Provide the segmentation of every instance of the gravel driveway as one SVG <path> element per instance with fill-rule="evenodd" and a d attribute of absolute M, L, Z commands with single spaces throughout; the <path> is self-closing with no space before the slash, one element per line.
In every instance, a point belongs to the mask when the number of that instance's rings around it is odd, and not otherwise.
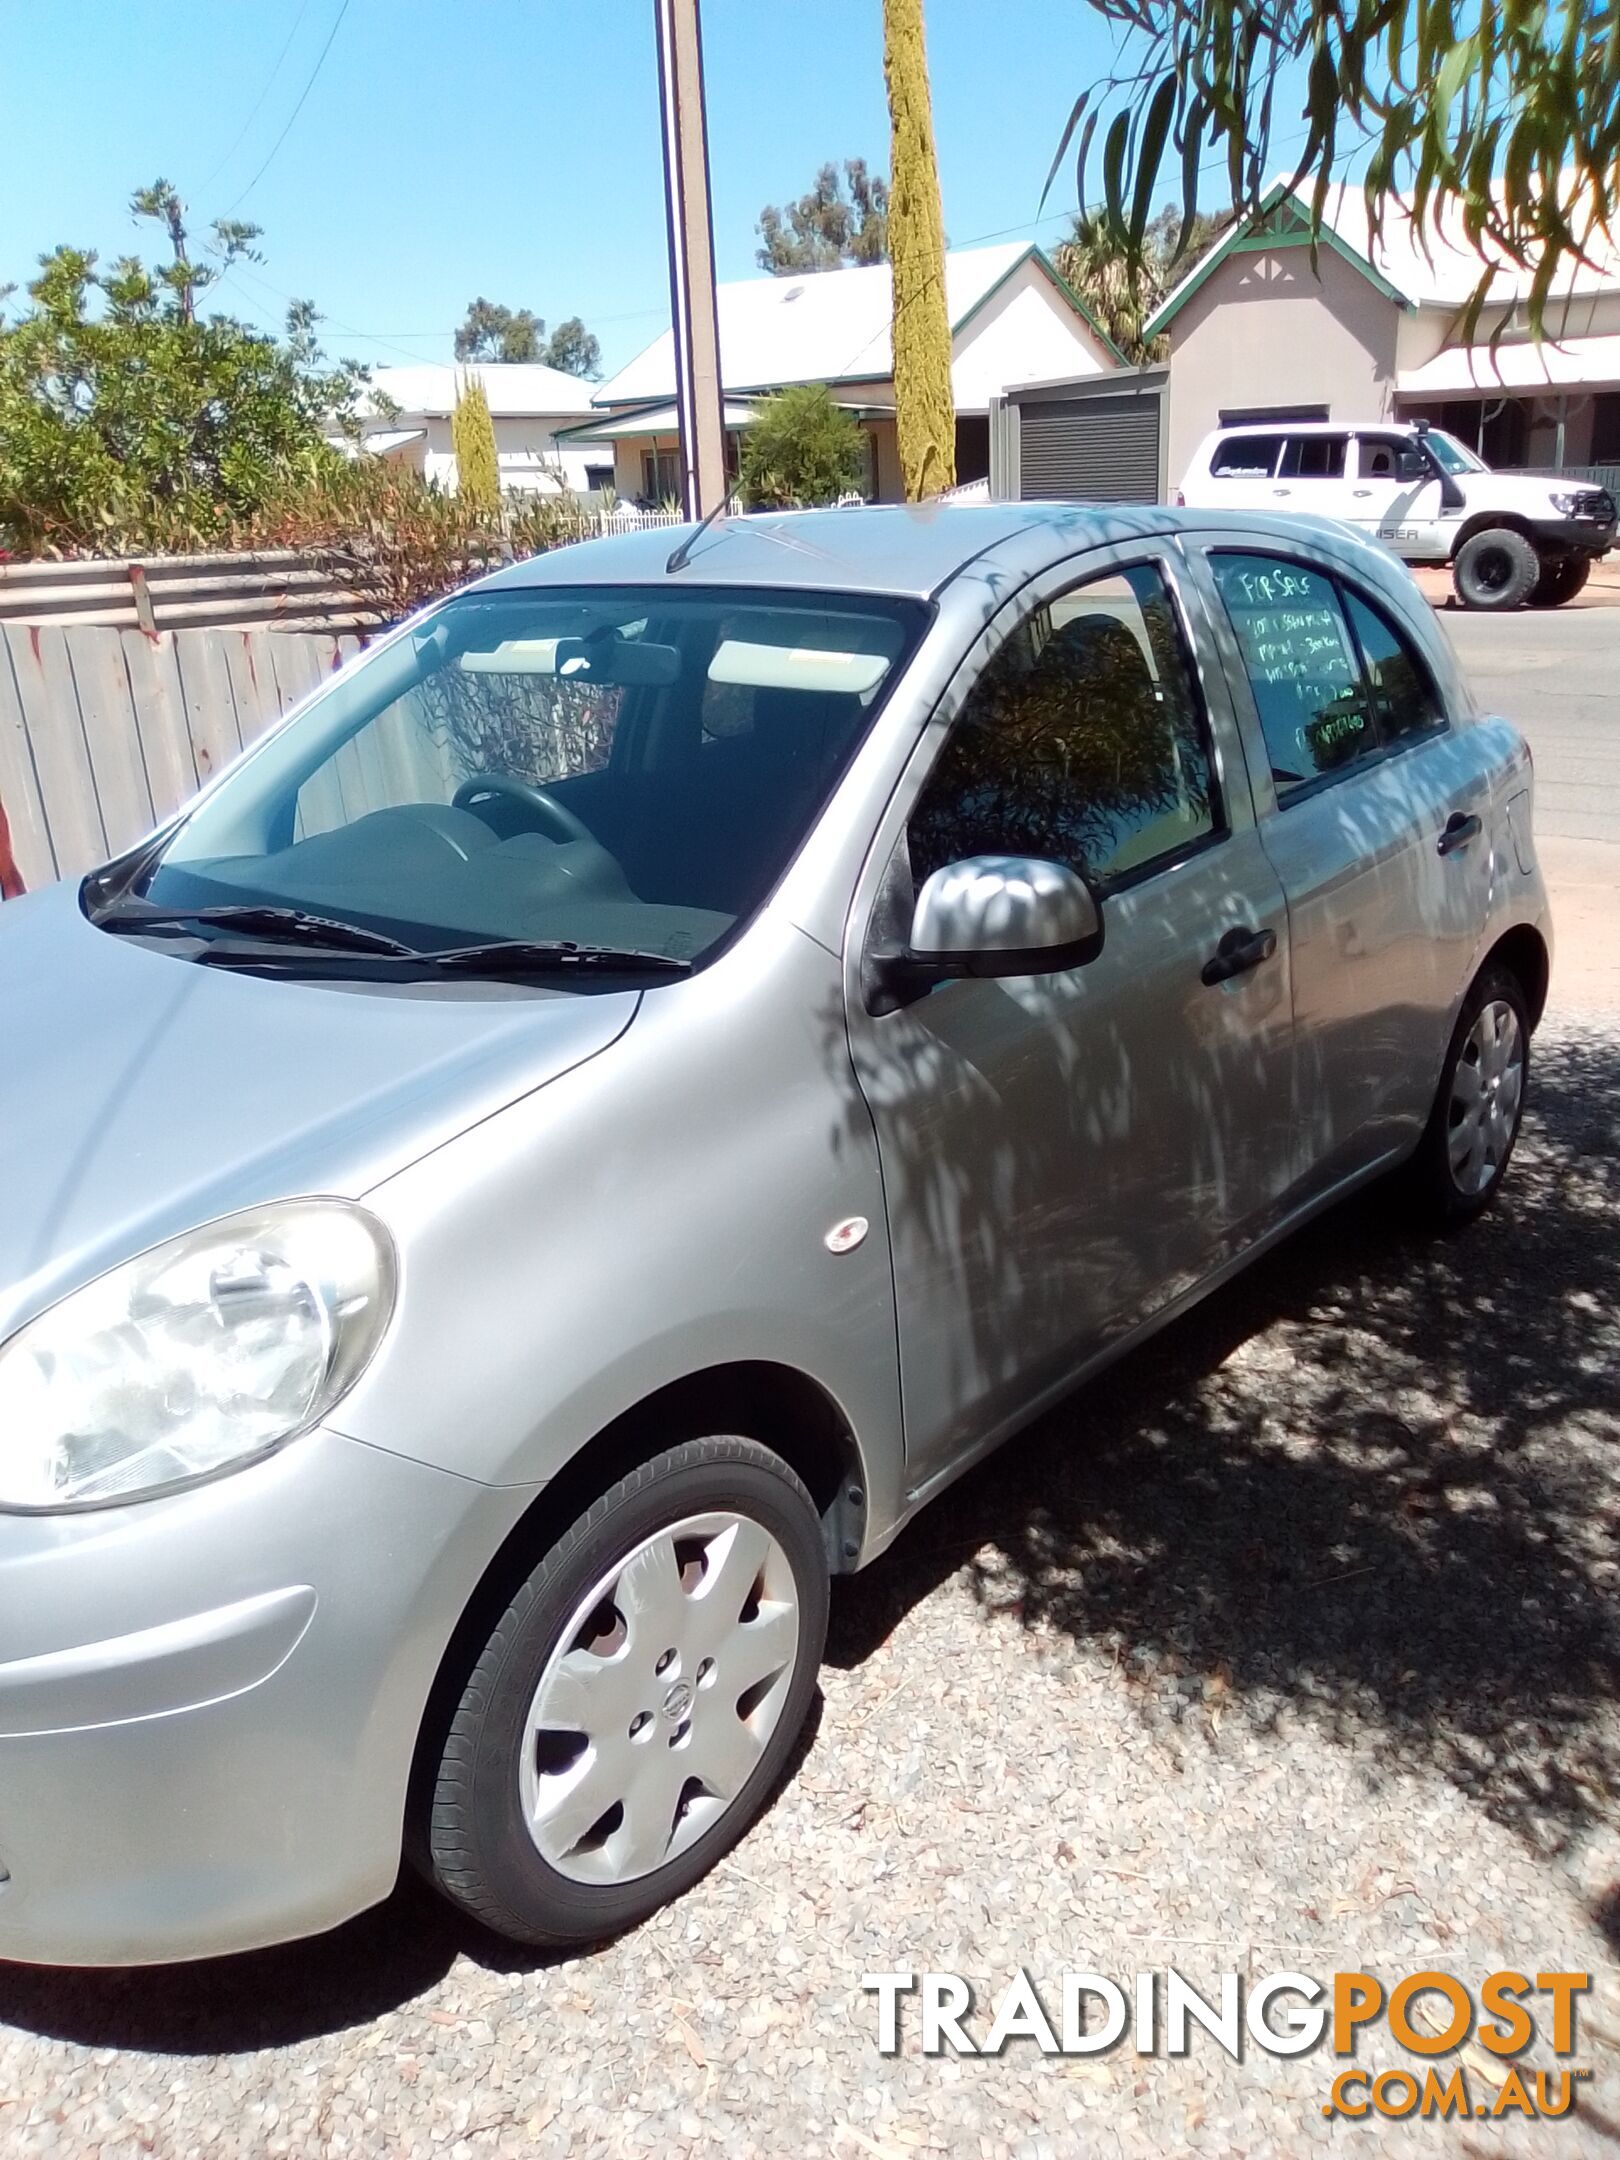
<path fill-rule="evenodd" d="M 1620 1850 L 1617 1569 L 1620 1522 L 1620 1031 L 1560 1023 L 1543 1035 L 1534 1105 L 1509 1199 L 1454 1242 L 1412 1242 L 1371 1199 L 1320 1222 L 935 1505 L 884 1562 L 838 1594 L 820 1724 L 777 1805 L 731 1860 L 675 1910 L 599 1954 L 538 1966 L 461 1926 L 415 1889 L 324 1941 L 205 1967 L 109 1977 L 0 1967 L 0 2155 L 238 2155 L 709 2152 L 781 2155 L 1296 2153 L 1330 2141 L 1396 2153 L 1608 2154 L 1620 2144 Z M 1019 2039 L 997 2060 L 966 2060 L 879 2056 L 863 1972 L 899 1966 L 958 1970 L 994 1998 L 1020 1963 L 1056 1997 L 1066 1968 L 1126 1975 L 1172 1963 L 1207 1990 L 1220 1971 L 1447 1968 L 1474 1982 L 1501 1966 L 1595 1970 L 1576 2059 L 1593 2068 L 1574 2117 L 1554 2127 L 1326 2122 L 1327 2056 L 1232 2062 L 1196 2031 L 1186 2058 L 1048 2059 Z"/>

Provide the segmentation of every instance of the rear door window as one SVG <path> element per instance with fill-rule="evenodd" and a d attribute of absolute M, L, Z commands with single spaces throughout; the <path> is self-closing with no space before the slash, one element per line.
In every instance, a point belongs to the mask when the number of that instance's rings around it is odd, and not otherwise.
<path fill-rule="evenodd" d="M 1379 743 L 1350 627 L 1332 579 L 1300 564 L 1271 557 L 1221 552 L 1211 556 L 1213 571 L 1240 647 L 1256 704 L 1279 799 L 1330 774 L 1338 774 L 1377 750 Z"/>
<path fill-rule="evenodd" d="M 1267 478 L 1273 475 L 1282 452 L 1284 437 L 1277 435 L 1236 435 L 1227 437 L 1217 444 L 1209 465 L 1212 476 L 1228 478 Z"/>
<path fill-rule="evenodd" d="M 1286 439 L 1280 467 L 1280 477 L 1307 479 L 1336 479 L 1343 476 L 1349 436 L 1342 434 L 1310 434 L 1291 436 Z"/>
<path fill-rule="evenodd" d="M 1380 607 L 1321 571 L 1281 558 L 1217 551 L 1209 559 L 1240 648 L 1257 709 L 1279 800 L 1446 726 L 1446 713 L 1430 672 L 1411 643 Z"/>

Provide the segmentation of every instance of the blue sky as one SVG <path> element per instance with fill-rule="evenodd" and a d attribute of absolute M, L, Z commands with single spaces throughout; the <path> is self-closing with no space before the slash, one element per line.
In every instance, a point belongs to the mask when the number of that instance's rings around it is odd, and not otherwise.
<path fill-rule="evenodd" d="M 26 280 L 43 249 L 67 240 L 114 255 L 158 240 L 124 214 L 131 188 L 162 173 L 179 187 L 198 231 L 220 213 L 252 218 L 265 228 L 263 265 L 236 271 L 217 303 L 247 319 L 278 325 L 287 294 L 311 297 L 325 316 L 328 349 L 378 364 L 450 357 L 452 331 L 474 294 L 533 309 L 552 323 L 577 312 L 599 335 L 610 372 L 656 335 L 667 320 L 667 277 L 651 0 L 347 0 L 0 0 L 0 101 L 7 139 L 0 199 L 0 282 Z M 879 0 L 704 0 L 715 240 L 722 278 L 752 274 L 759 207 L 801 194 L 824 158 L 859 155 L 888 168 Z M 1083 0 L 927 0 L 929 46 L 947 236 L 956 245 L 990 235 L 1054 239 L 1064 228 L 1050 213 L 1073 205 L 1073 177 L 1060 180 L 1038 225 L 1040 188 L 1073 96 L 1108 71 L 1110 40 Z"/>

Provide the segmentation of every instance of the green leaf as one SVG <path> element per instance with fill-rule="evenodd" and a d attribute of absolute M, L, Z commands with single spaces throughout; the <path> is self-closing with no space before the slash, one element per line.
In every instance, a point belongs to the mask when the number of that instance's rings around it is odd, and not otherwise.
<path fill-rule="evenodd" d="M 1136 152 L 1136 176 L 1129 231 L 1130 250 L 1133 257 L 1139 256 L 1151 211 L 1151 201 L 1178 100 L 1179 85 L 1174 75 L 1166 75 L 1159 83 L 1148 106 Z"/>
<path fill-rule="evenodd" d="M 1040 195 L 1038 209 L 1043 209 L 1052 184 L 1067 151 L 1076 129 L 1085 114 L 1091 95 L 1089 88 L 1077 98 L 1066 121 Z"/>

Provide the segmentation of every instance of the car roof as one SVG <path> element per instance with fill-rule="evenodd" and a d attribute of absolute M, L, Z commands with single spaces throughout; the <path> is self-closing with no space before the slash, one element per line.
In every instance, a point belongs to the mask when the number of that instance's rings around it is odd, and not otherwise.
<path fill-rule="evenodd" d="M 505 567 L 467 590 L 482 591 L 601 585 L 728 587 L 933 599 L 959 579 L 965 607 L 968 589 L 1002 598 L 1046 569 L 1099 548 L 1186 532 L 1283 549 L 1310 548 L 1363 562 L 1379 578 L 1395 561 L 1380 545 L 1342 524 L 1307 514 L 1130 504 L 1027 502 L 869 506 L 730 517 L 700 535 L 684 567 L 670 573 L 667 562 L 696 527 L 659 527 L 563 546 Z"/>
<path fill-rule="evenodd" d="M 1418 431 L 1413 423 L 1396 420 L 1353 420 L 1249 422 L 1222 426 L 1213 431 L 1210 439 L 1233 437 L 1291 435 L 1337 435 L 1366 432 L 1412 434 Z"/>
<path fill-rule="evenodd" d="M 693 526 L 646 528 L 556 549 L 505 568 L 481 583 L 481 589 L 587 583 L 723 585 L 933 597 L 972 561 L 1012 543 L 1021 542 L 1020 554 L 1047 536 L 1053 560 L 1123 537 L 1169 531 L 1176 513 L 1154 506 L 1006 501 L 986 504 L 884 505 L 731 516 L 700 534 L 683 569 L 669 572 L 670 557 L 697 531 Z"/>

